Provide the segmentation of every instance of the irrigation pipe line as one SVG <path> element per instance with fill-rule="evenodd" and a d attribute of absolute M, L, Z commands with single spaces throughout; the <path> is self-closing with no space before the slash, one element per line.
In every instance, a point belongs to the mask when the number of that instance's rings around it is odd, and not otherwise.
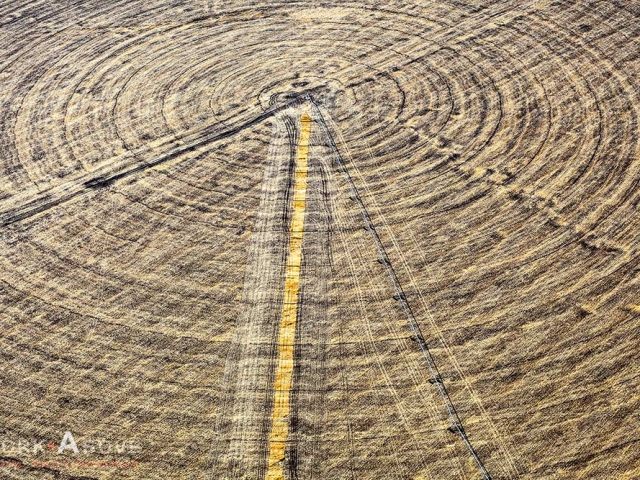
<path fill-rule="evenodd" d="M 451 424 L 449 428 L 458 433 L 477 465 L 483 480 L 491 480 L 491 477 L 473 447 L 463 427 L 454 405 L 445 386 L 434 359 L 421 333 L 419 325 L 407 300 L 394 269 L 389 260 L 385 249 L 368 212 L 359 194 L 356 186 L 339 151 L 320 109 L 311 96 L 307 93 L 306 98 L 313 106 L 318 115 L 318 119 L 324 130 L 338 164 L 348 183 L 353 200 L 357 202 L 366 228 L 369 232 L 376 246 L 381 262 L 385 267 L 395 292 L 395 299 L 401 302 L 404 311 L 409 325 L 426 361 L 431 378 L 431 383 L 436 385 L 447 411 Z"/>

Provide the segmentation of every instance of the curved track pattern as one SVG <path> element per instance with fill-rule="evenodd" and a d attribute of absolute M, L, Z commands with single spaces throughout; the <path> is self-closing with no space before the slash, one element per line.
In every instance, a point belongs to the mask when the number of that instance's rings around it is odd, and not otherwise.
<path fill-rule="evenodd" d="M 286 479 L 476 479 L 484 471 L 493 479 L 636 478 L 640 475 L 639 387 L 640 155 L 638 116 L 640 112 L 640 2 L 584 1 L 291 2 L 0 0 L 0 133 L 0 329 L 2 441 L 37 439 L 57 442 L 70 430 L 80 445 L 92 439 L 136 442 L 136 452 L 81 452 L 88 461 L 135 460 L 135 469 L 90 463 L 80 469 L 38 460 L 57 460 L 53 454 L 3 448 L 0 470 L 1 478 L 263 478 L 266 472 L 296 154 L 301 103 L 313 98 L 303 247 L 287 442 L 282 467 Z M 425 363 L 425 347 L 437 373 Z"/>

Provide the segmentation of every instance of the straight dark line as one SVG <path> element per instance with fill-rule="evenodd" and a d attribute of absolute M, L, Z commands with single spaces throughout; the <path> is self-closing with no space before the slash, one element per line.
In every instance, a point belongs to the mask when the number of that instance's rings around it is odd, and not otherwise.
<path fill-rule="evenodd" d="M 366 228 L 370 233 L 380 257 L 381 262 L 385 267 L 396 292 L 394 299 L 400 302 L 405 310 L 408 324 L 425 359 L 431 376 L 430 382 L 437 387 L 447 411 L 451 424 L 449 429 L 460 436 L 478 467 L 483 480 L 491 480 L 491 477 L 470 441 L 467 435 L 456 409 L 445 385 L 436 363 L 424 338 L 414 314 L 385 249 L 371 218 L 344 160 L 340 154 L 332 134 L 318 106 L 308 93 L 306 99 L 314 106 L 336 159 L 337 163 L 345 177 L 349 186 L 353 198 L 359 206 Z"/>
<path fill-rule="evenodd" d="M 60 205 L 66 203 L 75 198 L 100 188 L 106 187 L 122 179 L 141 172 L 172 160 L 180 156 L 193 151 L 209 143 L 221 140 L 230 137 L 267 119 L 298 102 L 297 98 L 287 103 L 266 111 L 250 120 L 240 125 L 217 134 L 212 134 L 209 127 L 197 140 L 174 151 L 161 156 L 151 162 L 143 162 L 120 172 L 107 175 L 98 176 L 78 184 L 71 184 L 62 190 L 72 190 L 56 198 L 49 194 L 16 207 L 11 210 L 0 213 L 0 227 L 4 227 L 23 220 Z M 79 190 L 72 189 L 79 186 Z"/>

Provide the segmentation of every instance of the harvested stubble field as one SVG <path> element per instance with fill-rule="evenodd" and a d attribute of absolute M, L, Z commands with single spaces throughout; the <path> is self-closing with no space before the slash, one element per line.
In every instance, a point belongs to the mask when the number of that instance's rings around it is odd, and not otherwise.
<path fill-rule="evenodd" d="M 1 479 L 551 479 L 640 479 L 640 281 L 639 28 L 639 1 L 327 1 L 323 2 L 154 0 L 0 1 L 0 171 Z M 74 451 L 65 433 L 71 432 L 79 451 Z"/>

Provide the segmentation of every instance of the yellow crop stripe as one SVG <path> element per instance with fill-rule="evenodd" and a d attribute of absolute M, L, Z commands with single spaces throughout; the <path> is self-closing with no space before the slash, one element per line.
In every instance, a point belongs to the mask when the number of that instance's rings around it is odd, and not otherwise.
<path fill-rule="evenodd" d="M 274 388 L 274 403 L 269 441 L 269 451 L 268 466 L 266 480 L 284 480 L 284 468 L 285 448 L 288 435 L 290 407 L 290 393 L 294 363 L 294 347 L 302 254 L 303 232 L 305 214 L 309 142 L 311 126 L 311 117 L 305 113 L 300 118 L 300 138 L 298 144 L 294 186 L 293 209 L 289 238 L 289 248 L 287 257 L 284 300 L 279 333 L 278 348 L 279 353 Z"/>

